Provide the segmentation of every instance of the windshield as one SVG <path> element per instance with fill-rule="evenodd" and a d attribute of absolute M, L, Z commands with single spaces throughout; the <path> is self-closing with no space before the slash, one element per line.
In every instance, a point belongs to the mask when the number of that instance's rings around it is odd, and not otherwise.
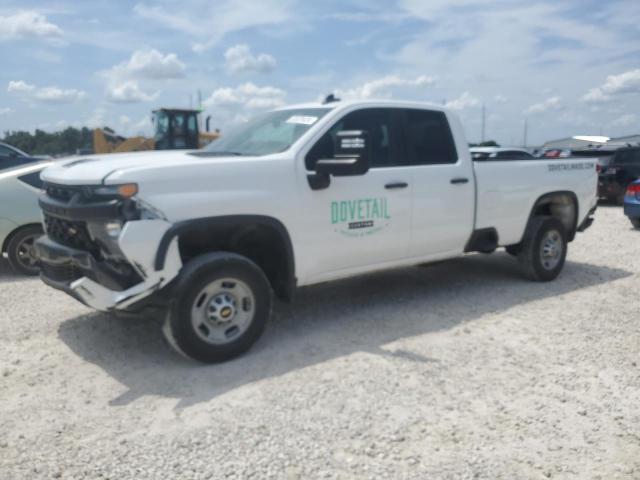
<path fill-rule="evenodd" d="M 313 109 L 294 109 L 275 111 L 260 115 L 238 126 L 223 134 L 221 138 L 213 142 L 203 150 L 207 152 L 224 154 L 260 156 L 282 152 L 286 150 L 292 145 L 320 119 L 331 110 L 327 108 L 317 108 Z"/>

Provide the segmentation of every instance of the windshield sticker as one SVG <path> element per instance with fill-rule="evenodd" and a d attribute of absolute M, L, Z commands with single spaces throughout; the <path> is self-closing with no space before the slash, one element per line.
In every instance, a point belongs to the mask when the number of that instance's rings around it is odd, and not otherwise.
<path fill-rule="evenodd" d="M 314 124 L 318 119 L 318 117 L 314 116 L 308 116 L 294 115 L 287 120 L 286 123 L 292 124 L 307 125 L 309 126 Z"/>
<path fill-rule="evenodd" d="M 331 222 L 335 232 L 350 237 L 362 237 L 372 235 L 381 231 L 389 226 L 391 218 L 386 198 L 367 198 L 362 199 L 343 201 L 337 201 L 331 202 Z"/>

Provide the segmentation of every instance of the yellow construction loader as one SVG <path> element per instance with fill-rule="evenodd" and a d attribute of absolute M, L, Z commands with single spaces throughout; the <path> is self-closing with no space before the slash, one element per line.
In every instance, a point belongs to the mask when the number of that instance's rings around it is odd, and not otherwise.
<path fill-rule="evenodd" d="M 182 109 L 169 109 L 164 108 L 153 111 L 153 122 L 155 133 L 153 139 L 140 136 L 127 138 L 116 135 L 113 130 L 106 128 L 93 130 L 93 149 L 95 154 L 116 153 L 137 151 L 158 150 L 193 149 L 200 149 L 220 137 L 219 131 L 209 132 L 210 116 L 206 120 L 205 131 L 201 132 L 199 122 L 200 110 Z"/>

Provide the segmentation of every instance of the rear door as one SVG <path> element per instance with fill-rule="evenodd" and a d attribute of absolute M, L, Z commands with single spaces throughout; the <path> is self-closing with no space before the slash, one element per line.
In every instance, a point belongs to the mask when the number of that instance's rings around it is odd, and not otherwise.
<path fill-rule="evenodd" d="M 408 159 L 411 164 L 413 201 L 412 234 L 409 251 L 411 257 L 420 257 L 446 255 L 462 253 L 473 229 L 475 206 L 475 190 L 472 164 L 468 154 L 462 157 L 456 146 L 449 122 L 444 112 L 418 109 L 405 109 L 404 114 L 405 145 Z"/>

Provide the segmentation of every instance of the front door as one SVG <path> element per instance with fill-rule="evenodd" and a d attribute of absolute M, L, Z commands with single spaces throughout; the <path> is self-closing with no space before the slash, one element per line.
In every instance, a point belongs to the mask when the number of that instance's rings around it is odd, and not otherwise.
<path fill-rule="evenodd" d="M 303 184 L 301 212 L 304 217 L 302 233 L 305 254 L 298 260 L 303 263 L 301 270 L 307 273 L 307 279 L 301 279 L 305 284 L 335 278 L 381 266 L 406 257 L 409 244 L 411 211 L 411 188 L 408 169 L 403 155 L 398 147 L 398 114 L 393 109 L 377 108 L 367 108 L 348 113 L 338 121 L 316 142 L 303 159 L 307 172 L 311 173 L 317 160 L 321 158 L 332 158 L 336 133 L 345 130 L 363 130 L 368 132 L 372 148 L 369 171 L 365 175 L 342 177 L 332 177 L 328 189 L 314 190 Z"/>

